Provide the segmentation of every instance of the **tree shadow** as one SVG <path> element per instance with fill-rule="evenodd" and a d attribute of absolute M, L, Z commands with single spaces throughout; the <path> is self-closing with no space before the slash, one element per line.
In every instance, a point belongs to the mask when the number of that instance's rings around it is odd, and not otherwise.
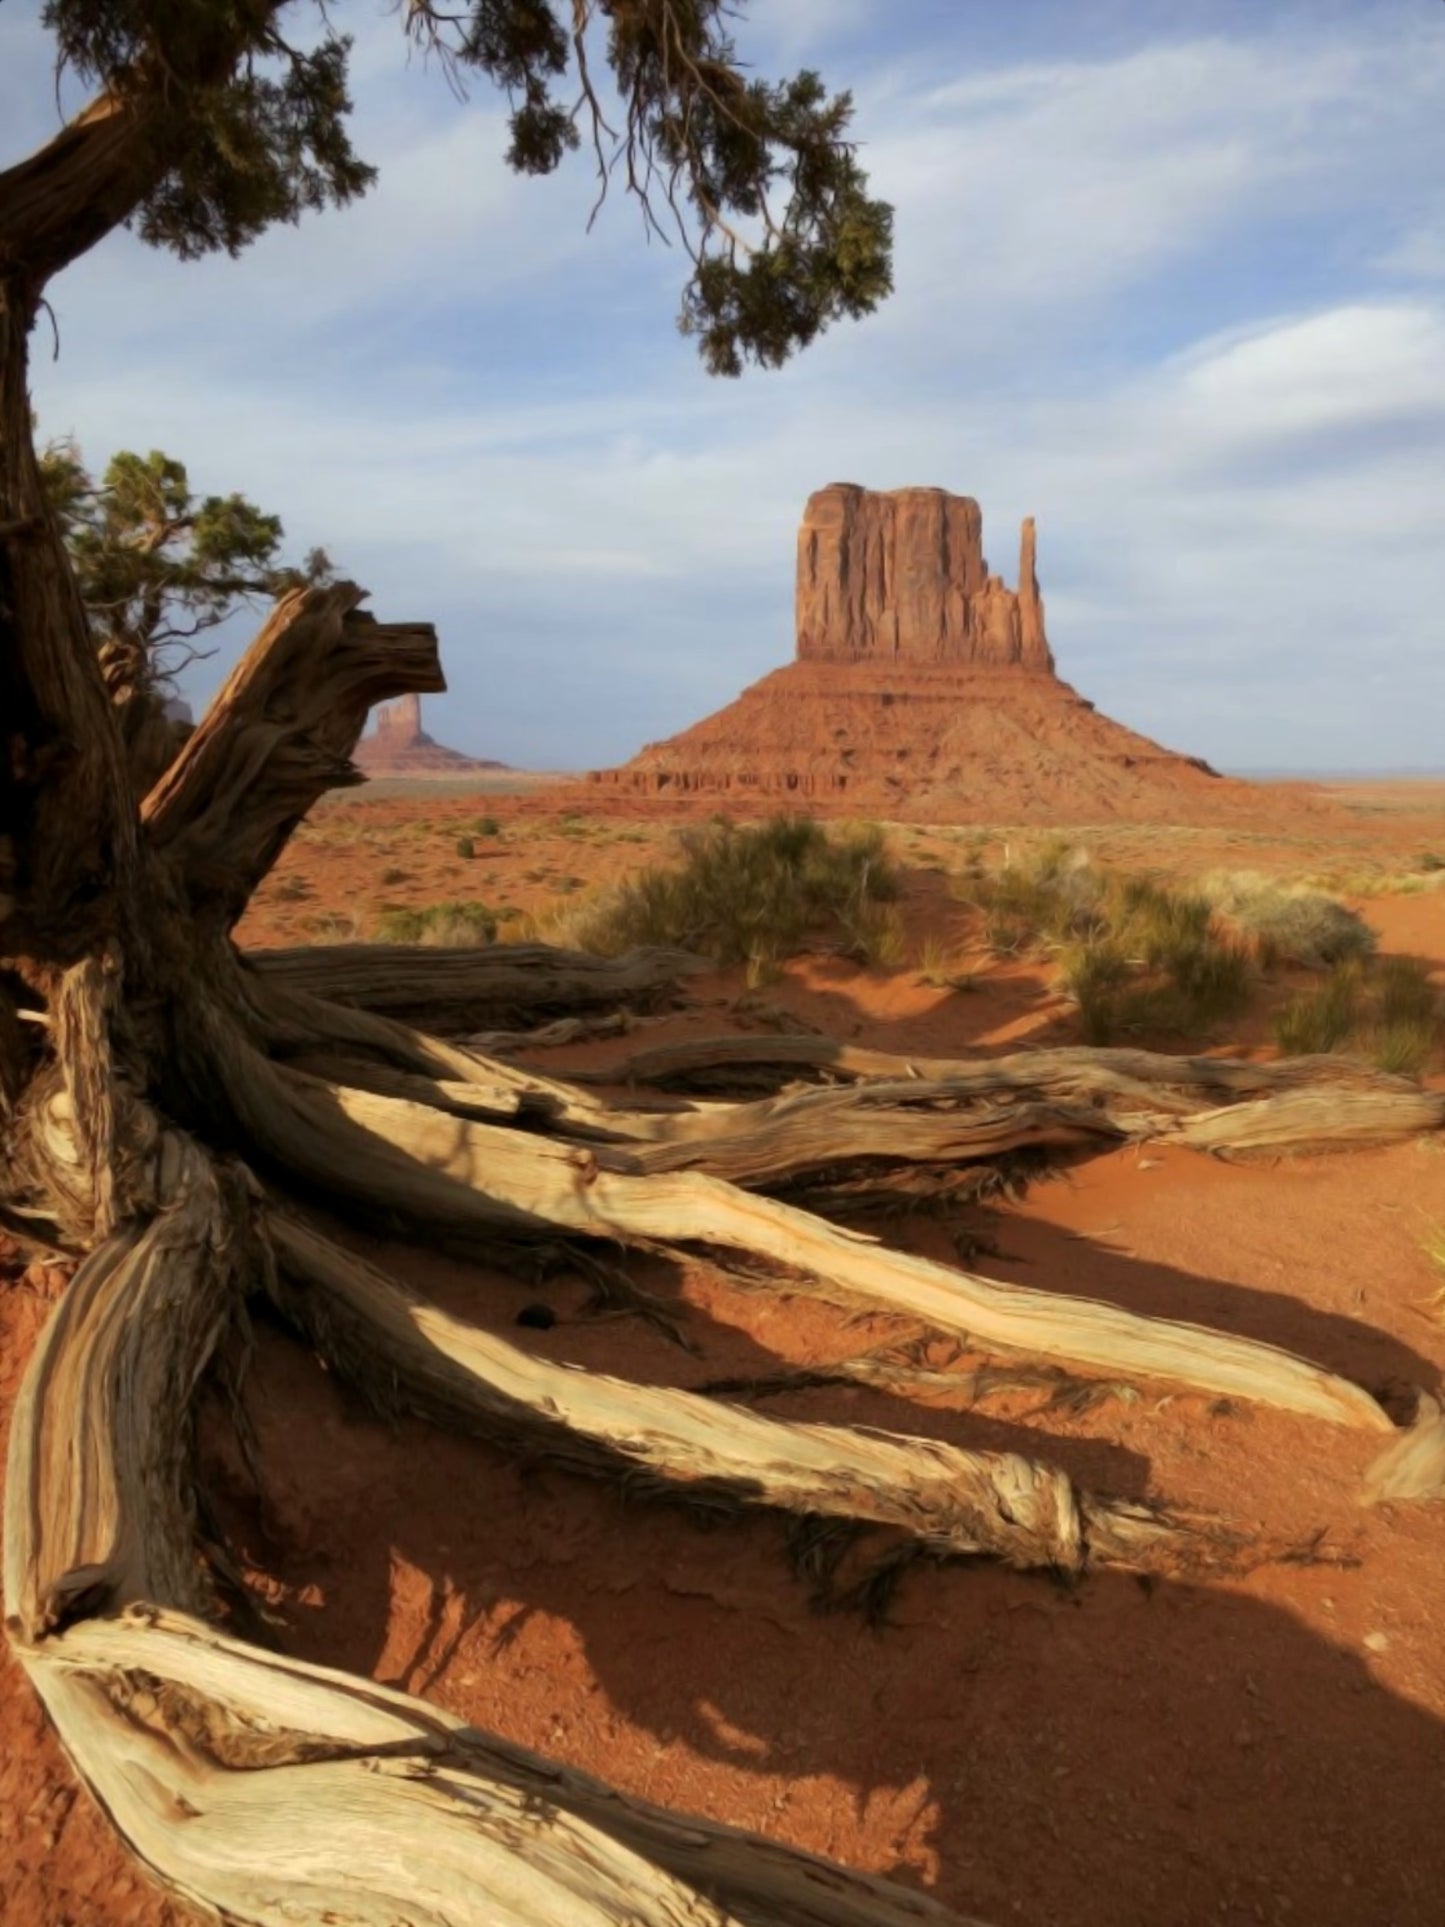
<path fill-rule="evenodd" d="M 1360 1571 L 1281 1571 L 1226 1588 L 1098 1576 L 1072 1587 L 991 1567 L 918 1567 L 908 1574 L 882 1631 L 849 1614 L 818 1615 L 786 1566 L 781 1522 L 752 1514 L 705 1532 L 672 1507 L 627 1504 L 619 1492 L 408 1422 L 388 1426 L 356 1415 L 299 1344 L 265 1331 L 250 1396 L 268 1496 L 263 1520 L 211 1413 L 206 1427 L 209 1480 L 235 1542 L 280 1584 L 288 1649 L 434 1695 L 458 1713 L 682 1810 L 704 1811 L 928 1886 L 953 1907 L 996 1921 L 1270 1921 L 1435 1927 L 1445 1870 L 1445 1725 L 1384 1685 L 1420 1662 L 1364 1661 L 1341 1642 L 1383 1619 L 1429 1578 L 1436 1521 L 1375 1522 Z M 1304 1614 L 1341 1625 L 1339 1640 L 1310 1629 Z M 1407 1646 L 1427 1613 L 1388 1635 Z"/>

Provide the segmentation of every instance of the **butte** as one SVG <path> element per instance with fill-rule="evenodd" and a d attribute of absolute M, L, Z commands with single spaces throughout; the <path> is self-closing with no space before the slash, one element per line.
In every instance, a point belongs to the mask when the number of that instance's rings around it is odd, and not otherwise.
<path fill-rule="evenodd" d="M 1175 753 L 1101 714 L 1056 674 L 1036 572 L 1035 524 L 1023 522 L 1017 588 L 1009 589 L 984 560 L 980 504 L 934 487 L 877 491 L 833 483 L 809 497 L 797 542 L 796 659 L 750 686 L 737 700 L 672 738 L 648 745 L 625 766 L 589 776 L 595 799 L 660 800 L 728 808 L 749 802 L 944 822 L 1103 822 L 1116 819 L 1194 824 L 1252 815 L 1277 804 L 1255 785 L 1222 777 L 1199 759 Z"/>
<path fill-rule="evenodd" d="M 369 777 L 444 777 L 502 771 L 510 767 L 498 761 L 472 759 L 437 743 L 421 728 L 420 696 L 413 693 L 377 707 L 374 730 L 359 742 L 352 761 Z"/>

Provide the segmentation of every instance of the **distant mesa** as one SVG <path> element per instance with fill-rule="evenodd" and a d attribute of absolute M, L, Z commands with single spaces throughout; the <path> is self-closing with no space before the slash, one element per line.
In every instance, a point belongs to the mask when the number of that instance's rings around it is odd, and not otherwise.
<path fill-rule="evenodd" d="M 377 707 L 374 730 L 359 742 L 352 760 L 370 777 L 446 776 L 507 770 L 509 766 L 499 761 L 472 759 L 437 743 L 422 729 L 420 697 L 413 693 Z"/>
<path fill-rule="evenodd" d="M 1261 791 L 1219 775 L 1198 759 L 1176 754 L 1098 713 L 1057 675 L 1036 570 L 1036 530 L 1032 518 L 1023 521 L 1017 588 L 991 573 L 983 552 L 981 510 L 974 499 L 923 486 L 882 492 L 840 482 L 816 491 L 806 504 L 797 544 L 796 659 L 750 686 L 736 701 L 673 738 L 650 745 L 622 768 L 591 773 L 592 794 L 712 804 L 756 798 L 774 807 L 792 802 L 927 820 L 1005 823 L 1136 820 L 1196 822 L 1259 810 Z"/>

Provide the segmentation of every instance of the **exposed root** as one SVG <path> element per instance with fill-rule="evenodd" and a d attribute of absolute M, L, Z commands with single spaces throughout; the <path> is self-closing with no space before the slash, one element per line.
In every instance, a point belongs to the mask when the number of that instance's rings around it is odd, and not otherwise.
<path fill-rule="evenodd" d="M 941 1554 L 988 1555 L 1011 1565 L 1078 1572 L 1101 1556 L 1109 1564 L 1127 1543 L 1134 1509 L 1097 1496 L 1079 1495 L 1064 1472 L 1011 1453 L 969 1451 L 935 1441 L 839 1426 L 779 1422 L 687 1392 L 634 1384 L 549 1363 L 444 1313 L 296 1220 L 277 1214 L 270 1226 L 280 1262 L 282 1306 L 309 1334 L 333 1367 L 389 1404 L 512 1445 L 521 1441 L 538 1455 L 587 1474 L 626 1480 L 627 1487 L 726 1512 L 749 1505 L 895 1528 Z M 1176 1567 L 1188 1562 L 1185 1538 L 1156 1512 L 1153 1542 L 1136 1540 L 1147 1564 L 1166 1556 Z M 1098 1522 L 1098 1544 L 1082 1530 L 1085 1516 Z"/>
<path fill-rule="evenodd" d="M 888 1249 L 808 1215 L 696 1172 L 633 1176 L 609 1147 L 582 1148 L 442 1115 L 427 1107 L 334 1087 L 240 1054 L 227 1067 L 230 1102 L 258 1151 L 328 1196 L 388 1211 L 422 1227 L 578 1232 L 600 1238 L 680 1245 L 704 1243 L 816 1276 L 860 1302 L 973 1341 L 985 1349 L 1025 1353 L 1114 1377 L 1160 1379 L 1214 1395 L 1235 1396 L 1337 1422 L 1389 1433 L 1392 1420 L 1362 1388 L 1274 1347 L 1181 1323 L 1136 1316 L 1117 1307 L 989 1280 Z"/>
<path fill-rule="evenodd" d="M 631 1005 L 645 1008 L 672 997 L 681 981 L 703 965 L 688 954 L 652 948 L 611 960 L 534 943 L 461 948 L 363 944 L 251 951 L 247 960 L 269 983 L 349 1006 L 426 1023 L 436 1028 L 475 1031 L 487 1025 Z"/>
<path fill-rule="evenodd" d="M 1252 1096 L 1316 1086 L 1414 1090 L 1413 1082 L 1334 1055 L 1304 1056 L 1267 1064 L 1224 1058 L 1172 1055 L 1125 1048 L 1066 1047 L 1028 1050 L 992 1058 L 942 1059 L 877 1051 L 815 1035 L 731 1035 L 657 1045 L 608 1066 L 568 1073 L 578 1084 L 663 1085 L 704 1073 L 733 1069 L 770 1070 L 787 1077 L 807 1069 L 847 1078 L 977 1079 L 976 1094 L 989 1095 L 1011 1090 L 1058 1093 L 1076 1096 L 1149 1093 L 1149 1103 L 1164 1108 L 1164 1093 Z"/>
<path fill-rule="evenodd" d="M 163 1883 L 210 1912 L 267 1927 L 366 1927 L 403 1918 L 419 1927 L 534 1927 L 541 1920 L 595 1927 L 904 1927 L 954 1918 L 925 1898 L 711 1823 L 661 1812 L 370 1682 L 297 1663 L 226 1637 L 177 1609 L 208 1609 L 212 1592 L 198 1558 L 187 1474 L 191 1396 L 245 1276 L 257 1275 L 246 1234 L 247 1206 L 185 1141 L 166 1134 L 155 1165 L 157 1215 L 114 1234 L 84 1266 L 49 1324 L 17 1400 L 5 1497 L 5 1612 L 8 1633 L 74 1764 L 126 1841 Z"/>

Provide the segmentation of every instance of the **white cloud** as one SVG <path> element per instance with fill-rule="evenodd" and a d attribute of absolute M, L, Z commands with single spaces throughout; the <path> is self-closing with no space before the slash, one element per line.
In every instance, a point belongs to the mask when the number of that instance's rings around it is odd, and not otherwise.
<path fill-rule="evenodd" d="M 382 165 L 382 188 L 363 206 L 268 238 L 244 260 L 182 268 L 119 240 L 58 285 L 64 356 L 35 370 L 44 421 L 77 430 L 92 453 L 155 442 L 185 457 L 202 487 L 241 487 L 283 514 L 297 547 L 321 541 L 374 590 L 380 613 L 438 615 L 456 697 L 437 727 L 462 746 L 541 763 L 611 759 L 725 699 L 788 653 L 793 531 L 805 494 L 827 481 L 934 482 L 980 496 L 993 563 L 1012 574 L 1018 517 L 1038 513 L 1052 633 L 1066 674 L 1127 720 L 1223 762 L 1344 762 L 1362 731 L 1376 744 L 1353 760 L 1436 759 L 1441 671 L 1431 617 L 1445 602 L 1437 485 L 1445 450 L 1445 303 L 1428 281 L 1400 294 L 1421 172 L 1445 174 L 1443 39 L 1374 20 L 1358 33 L 1245 34 L 968 72 L 942 28 L 935 57 L 874 61 L 857 92 L 874 184 L 898 205 L 898 295 L 876 319 L 831 334 L 784 374 L 710 385 L 670 329 L 680 260 L 642 246 L 622 206 L 583 237 L 592 186 L 585 164 L 552 183 L 508 176 L 494 102 L 457 108 L 434 73 L 400 71 L 393 17 L 364 32 L 357 77 L 360 146 Z M 793 19 L 799 53 L 838 82 L 825 7 Z M 888 34 L 891 9 L 858 0 L 848 30 Z"/>

